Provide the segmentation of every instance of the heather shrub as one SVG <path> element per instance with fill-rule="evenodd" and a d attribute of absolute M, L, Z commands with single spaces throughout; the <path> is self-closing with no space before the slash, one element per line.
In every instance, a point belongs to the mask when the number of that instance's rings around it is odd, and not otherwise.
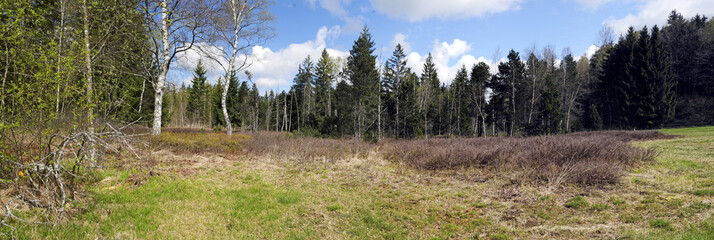
<path fill-rule="evenodd" d="M 438 138 L 415 140 L 403 140 L 383 139 L 377 145 L 354 139 L 338 139 L 318 138 L 307 136 L 302 132 L 298 134 L 270 132 L 248 133 L 235 133 L 232 137 L 221 133 L 188 129 L 169 129 L 153 141 L 156 145 L 176 151 L 189 153 L 210 152 L 233 154 L 238 153 L 302 161 L 320 159 L 332 161 L 352 157 L 364 158 L 371 152 L 377 153 L 389 160 L 424 170 L 450 170 L 466 168 L 477 168 L 495 173 L 517 172 L 519 181 L 547 184 L 553 186 L 568 184 L 592 185 L 614 183 L 630 168 L 653 159 L 655 153 L 654 149 L 642 149 L 633 147 L 628 142 L 670 137 L 657 132 L 636 132 L 614 131 L 579 133 L 562 135 L 521 138 L 496 137 L 488 138 Z"/>
<path fill-rule="evenodd" d="M 496 171 L 524 171 L 527 181 L 543 182 L 555 185 L 570 183 L 589 185 L 594 184 L 613 183 L 623 174 L 627 168 L 652 159 L 656 152 L 652 149 L 641 149 L 630 146 L 629 141 L 654 139 L 666 136 L 657 132 L 636 132 L 610 131 L 604 132 L 582 133 L 552 136 L 543 136 L 524 138 L 469 138 L 414 140 L 410 141 L 401 140 L 386 143 L 381 146 L 386 157 L 394 161 L 402 162 L 415 168 L 427 170 L 442 170 L 473 167 L 490 169 Z"/>

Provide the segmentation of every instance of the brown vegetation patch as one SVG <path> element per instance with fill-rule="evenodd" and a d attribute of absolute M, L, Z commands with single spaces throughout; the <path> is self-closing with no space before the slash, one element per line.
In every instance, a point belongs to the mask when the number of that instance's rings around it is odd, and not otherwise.
<path fill-rule="evenodd" d="M 166 148 L 177 153 L 225 154 L 229 156 L 238 154 L 256 157 L 266 157 L 294 162 L 299 164 L 316 163 L 336 164 L 339 160 L 368 158 L 371 154 L 421 170 L 455 170 L 451 174 L 464 178 L 459 172 L 466 168 L 480 169 L 479 177 L 465 176 L 481 183 L 492 176 L 507 173 L 519 181 L 545 183 L 554 186 L 570 183 L 585 185 L 593 185 L 615 183 L 629 168 L 652 159 L 656 152 L 652 149 L 642 149 L 631 146 L 629 142 L 677 137 L 654 132 L 605 131 L 522 138 L 439 138 L 423 140 L 384 140 L 377 144 L 371 144 L 356 140 L 314 138 L 310 137 L 297 137 L 289 134 L 269 132 L 251 133 L 236 133 L 231 136 L 220 133 L 187 129 L 168 129 L 159 137 L 153 139 L 157 148 Z"/>
<path fill-rule="evenodd" d="M 181 153 L 225 153 L 232 154 L 246 152 L 249 144 L 253 142 L 253 137 L 249 135 L 237 133 L 229 136 L 224 133 L 202 131 L 198 130 L 193 130 L 182 129 L 165 131 L 159 136 L 151 138 L 152 144 L 155 148 L 162 149 L 169 149 L 174 152 Z"/>
<path fill-rule="evenodd" d="M 582 133 L 564 135 L 521 138 L 477 138 L 437 139 L 406 141 L 394 141 L 384 145 L 383 150 L 386 157 L 392 160 L 405 163 L 418 169 L 431 170 L 443 170 L 475 167 L 500 172 L 509 172 L 518 171 L 523 172 L 526 181 L 544 182 L 557 185 L 564 183 L 572 183 L 590 185 L 616 182 L 624 173 L 627 168 L 653 159 L 656 152 L 652 149 L 637 149 L 626 142 L 633 141 L 646 140 L 669 137 L 657 132 L 638 132 L 608 131 L 610 132 Z"/>
<path fill-rule="evenodd" d="M 326 139 L 324 138 L 300 137 L 291 137 L 281 133 L 262 133 L 254 135 L 255 140 L 251 146 L 251 153 L 259 156 L 268 155 L 274 157 L 287 159 L 289 158 L 299 160 L 312 160 L 320 158 L 325 158 L 332 162 L 342 159 L 355 157 L 358 158 L 365 158 L 374 146 L 374 145 L 357 140 Z"/>

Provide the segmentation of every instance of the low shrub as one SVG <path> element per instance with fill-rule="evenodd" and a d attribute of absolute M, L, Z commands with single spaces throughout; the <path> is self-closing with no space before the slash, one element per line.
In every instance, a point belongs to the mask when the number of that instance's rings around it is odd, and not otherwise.
<path fill-rule="evenodd" d="M 654 159 L 655 149 L 641 149 L 631 146 L 628 141 L 653 139 L 665 136 L 655 132 L 618 132 L 594 132 L 552 136 L 544 136 L 524 138 L 461 138 L 451 139 L 405 140 L 391 141 L 381 146 L 387 158 L 398 161 L 419 169 L 430 170 L 443 170 L 470 167 L 489 168 L 495 170 L 523 170 L 529 180 L 559 184 L 572 183 L 590 185 L 616 182 L 627 168 Z"/>
<path fill-rule="evenodd" d="M 259 156 L 270 156 L 283 159 L 303 160 L 318 159 L 333 160 L 356 157 L 365 157 L 371 152 L 379 153 L 387 159 L 423 170 L 450 170 L 464 168 L 479 168 L 497 173 L 507 171 L 519 171 L 519 181 L 527 181 L 552 185 L 569 184 L 589 185 L 615 183 L 624 173 L 626 169 L 651 160 L 655 155 L 654 149 L 642 149 L 631 146 L 628 142 L 669 137 L 657 132 L 636 132 L 614 131 L 579 133 L 563 135 L 520 138 L 495 137 L 489 138 L 441 138 L 414 140 L 381 140 L 375 144 L 353 139 L 332 139 L 311 137 L 310 129 L 297 133 L 262 132 L 256 133 L 235 133 L 231 136 L 220 133 L 201 130 L 176 128 L 166 129 L 162 135 L 153 139 L 156 146 L 180 152 L 196 153 L 205 152 L 253 154 Z M 710 194 L 707 192 L 697 192 L 693 194 Z"/>
<path fill-rule="evenodd" d="M 567 200 L 564 206 L 568 208 L 576 209 L 580 209 L 585 208 L 589 206 L 589 203 L 584 197 L 580 196 L 574 196 L 576 197 L 572 197 Z"/>

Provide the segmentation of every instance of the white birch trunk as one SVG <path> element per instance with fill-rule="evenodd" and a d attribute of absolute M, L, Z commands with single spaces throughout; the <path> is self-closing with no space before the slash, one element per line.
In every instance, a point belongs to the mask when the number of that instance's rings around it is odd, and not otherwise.
<path fill-rule="evenodd" d="M 57 68 L 57 79 L 58 77 L 56 92 L 56 113 L 59 114 L 60 96 L 60 84 L 61 86 L 59 79 L 61 79 L 60 74 L 61 74 L 62 56 L 64 25 L 65 10 L 64 6 L 65 2 L 62 0 L 60 0 L 60 16 L 61 14 L 60 20 L 59 41 L 58 45 Z"/>
<path fill-rule="evenodd" d="M 87 83 L 86 88 L 88 114 L 89 126 L 88 130 L 90 134 L 94 134 L 94 125 L 93 100 L 93 85 L 91 55 L 90 49 L 89 34 L 89 19 L 87 7 L 87 0 L 83 0 L 84 28 L 84 40 L 86 68 L 86 79 Z M 89 156 L 90 164 L 93 165 L 96 158 L 96 154 L 94 142 L 90 137 L 89 144 Z"/>
<path fill-rule="evenodd" d="M 158 56 L 164 60 L 160 64 L 160 72 L 156 83 L 154 86 L 155 92 L 154 111 L 153 128 L 152 135 L 157 136 L 161 134 L 162 105 L 163 95 L 163 89 L 168 71 L 170 60 L 170 53 L 169 30 L 168 32 L 169 26 L 168 18 L 169 12 L 167 0 L 162 0 L 161 3 L 161 28 L 160 32 L 162 44 L 162 48 Z"/>

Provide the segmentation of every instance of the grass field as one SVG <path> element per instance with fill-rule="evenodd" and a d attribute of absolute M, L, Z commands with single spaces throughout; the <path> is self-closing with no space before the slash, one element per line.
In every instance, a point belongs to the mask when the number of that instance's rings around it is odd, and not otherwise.
<path fill-rule="evenodd" d="M 71 219 L 55 226 L 20 224 L 16 235 L 21 239 L 94 239 L 98 237 L 128 239 L 509 239 L 714 239 L 714 127 L 666 129 L 660 132 L 685 137 L 632 143 L 637 147 L 657 149 L 658 154 L 654 163 L 641 165 L 631 170 L 615 184 L 595 185 L 564 184 L 556 187 L 519 181 L 519 172 L 490 177 L 482 170 L 475 168 L 436 171 L 420 170 L 384 158 L 374 151 L 346 153 L 348 157 L 337 159 L 323 157 L 305 161 L 278 154 L 255 156 L 243 153 L 257 150 L 241 149 L 240 143 L 251 136 L 215 137 L 207 146 L 181 151 L 163 145 L 157 146 L 143 162 L 121 162 L 98 172 L 95 183 L 89 185 L 85 197 L 75 203 Z M 201 152 L 204 148 L 229 150 Z"/>

